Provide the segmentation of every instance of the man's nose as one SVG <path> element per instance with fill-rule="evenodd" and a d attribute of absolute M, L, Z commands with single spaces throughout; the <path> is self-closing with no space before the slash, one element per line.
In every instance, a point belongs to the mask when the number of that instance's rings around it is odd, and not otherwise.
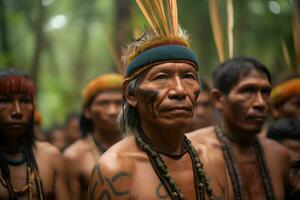
<path fill-rule="evenodd" d="M 111 103 L 108 107 L 108 113 L 111 115 L 118 115 L 120 111 L 120 106 L 113 103 Z"/>
<path fill-rule="evenodd" d="M 169 97 L 171 99 L 185 99 L 186 97 L 187 96 L 185 87 L 183 85 L 182 81 L 179 77 L 175 77 L 173 81 L 172 82 L 173 85 L 171 87 L 173 88 L 170 90 Z"/>
<path fill-rule="evenodd" d="M 255 97 L 254 103 L 254 107 L 258 109 L 262 110 L 266 109 L 267 105 L 267 99 L 263 97 L 262 93 L 260 92 L 258 92 Z"/>
<path fill-rule="evenodd" d="M 11 114 L 11 117 L 14 118 L 19 119 L 23 117 L 23 115 L 21 111 L 20 104 L 20 102 L 16 100 L 16 101 L 13 102 L 13 106 Z"/>

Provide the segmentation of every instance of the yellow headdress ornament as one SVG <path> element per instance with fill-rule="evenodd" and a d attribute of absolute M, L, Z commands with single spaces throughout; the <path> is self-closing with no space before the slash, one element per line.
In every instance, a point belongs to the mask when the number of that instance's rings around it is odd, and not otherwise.
<path fill-rule="evenodd" d="M 178 23 L 177 0 L 135 0 L 146 19 L 150 27 L 144 31 L 144 34 L 134 42 L 128 45 L 127 51 L 124 52 L 123 61 L 127 67 L 126 74 L 126 78 L 130 78 L 135 76 L 144 70 L 155 65 L 171 61 L 188 63 L 198 68 L 198 59 L 195 53 L 189 48 L 188 37 L 184 31 L 180 27 Z"/>
<path fill-rule="evenodd" d="M 92 98 L 98 93 L 103 91 L 110 90 L 119 90 L 121 91 L 123 80 L 123 76 L 118 74 L 112 73 L 110 74 L 106 74 L 98 77 L 90 81 L 87 85 L 83 91 L 82 95 L 83 99 L 83 106 L 87 106 L 86 105 L 90 100 Z"/>

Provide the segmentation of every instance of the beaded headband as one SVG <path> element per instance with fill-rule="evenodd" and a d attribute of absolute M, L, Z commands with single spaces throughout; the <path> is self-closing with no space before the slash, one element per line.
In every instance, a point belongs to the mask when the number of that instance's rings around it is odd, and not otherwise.
<path fill-rule="evenodd" d="M 3 95 L 20 94 L 18 93 L 25 94 L 29 94 L 32 96 L 34 96 L 35 92 L 35 88 L 34 84 L 32 80 L 26 77 L 20 76 L 10 76 L 8 77 L 1 77 L 0 80 L 0 94 Z"/>

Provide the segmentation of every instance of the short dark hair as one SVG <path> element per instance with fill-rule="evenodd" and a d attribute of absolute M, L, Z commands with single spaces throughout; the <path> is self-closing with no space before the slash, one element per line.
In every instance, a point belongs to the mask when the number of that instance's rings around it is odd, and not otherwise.
<path fill-rule="evenodd" d="M 270 83 L 272 82 L 270 73 L 268 69 L 263 64 L 256 60 L 252 58 L 246 57 L 236 57 L 238 58 L 233 58 L 228 60 L 223 63 L 214 71 L 213 75 L 214 87 L 221 91 L 222 93 L 227 94 L 228 94 L 233 87 L 239 80 L 241 76 L 245 76 L 249 74 L 252 70 L 255 70 L 265 75 Z"/>
<path fill-rule="evenodd" d="M 300 120 L 296 119 L 281 119 L 281 120 L 271 123 L 268 129 L 267 136 L 269 138 L 275 140 L 279 142 L 285 139 L 289 139 L 300 140 Z"/>
<path fill-rule="evenodd" d="M 211 89 L 208 83 L 204 78 L 200 78 L 200 82 L 199 80 L 202 91 L 209 93 L 211 92 Z"/>

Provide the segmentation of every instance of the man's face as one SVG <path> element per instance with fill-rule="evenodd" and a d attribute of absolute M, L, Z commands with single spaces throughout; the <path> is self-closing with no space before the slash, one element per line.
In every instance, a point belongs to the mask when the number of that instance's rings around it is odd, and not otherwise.
<path fill-rule="evenodd" d="M 92 103 L 89 108 L 86 109 L 85 114 L 87 118 L 88 118 L 93 121 L 92 122 L 94 127 L 100 126 L 101 129 L 106 129 L 104 128 L 116 130 L 117 128 L 116 124 L 116 120 L 120 111 L 121 111 L 122 101 L 122 93 L 119 91 L 105 91 L 100 93 L 99 93 L 94 99 Z"/>
<path fill-rule="evenodd" d="M 278 117 L 281 118 L 296 118 L 300 119 L 300 94 L 296 95 L 295 95 L 288 99 L 278 110 Z"/>
<path fill-rule="evenodd" d="M 194 129 L 197 129 L 209 126 L 212 124 L 212 112 L 213 110 L 212 99 L 209 93 L 205 91 L 202 91 L 199 96 L 196 102 L 196 104 L 194 114 L 192 125 L 193 125 Z"/>
<path fill-rule="evenodd" d="M 268 112 L 268 99 L 270 94 L 271 88 L 270 84 L 266 76 L 260 73 L 253 69 L 249 74 L 244 76 L 240 78 L 238 82 L 231 90 L 228 95 L 222 94 L 219 107 L 222 113 L 223 121 L 234 130 L 243 132 L 248 133 L 258 134 L 262 128 L 267 116 Z"/>
<path fill-rule="evenodd" d="M 144 122 L 158 126 L 177 128 L 183 128 L 188 125 L 193 115 L 194 105 L 199 94 L 200 88 L 198 81 L 197 72 L 193 66 L 183 63 L 165 63 L 151 68 L 146 72 L 145 76 L 138 87 L 136 95 L 137 105 L 136 104 L 142 123 Z"/>
<path fill-rule="evenodd" d="M 26 128 L 28 127 L 29 123 L 33 117 L 33 108 L 34 110 L 32 96 L 28 94 L 13 94 L 9 95 L 0 95 L 0 125 L 1 131 L 5 136 L 6 137 L 15 137 L 15 136 L 19 137 L 25 134 Z"/>

